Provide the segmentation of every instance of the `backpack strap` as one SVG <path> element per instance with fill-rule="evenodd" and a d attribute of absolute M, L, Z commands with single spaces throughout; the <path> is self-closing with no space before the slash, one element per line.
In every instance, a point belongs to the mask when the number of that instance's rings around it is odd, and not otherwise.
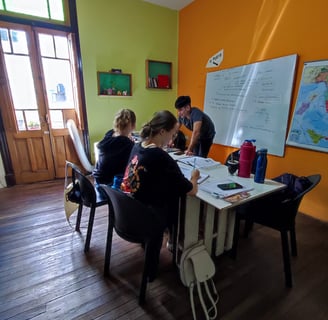
<path fill-rule="evenodd" d="M 201 242 L 183 252 L 181 257 L 180 274 L 181 280 L 185 286 L 189 286 L 190 301 L 194 320 L 196 320 L 196 316 L 193 290 L 196 284 L 201 305 L 207 320 L 217 319 L 217 309 L 216 304 L 218 303 L 219 297 L 212 278 L 215 273 L 215 267 L 214 263 L 206 249 L 206 248 Z M 202 286 L 204 287 L 211 306 L 208 309 L 205 302 L 204 302 Z M 208 286 L 208 282 L 211 282 L 213 295 Z"/>
<path fill-rule="evenodd" d="M 217 315 L 217 309 L 216 305 L 218 302 L 219 298 L 214 282 L 212 278 L 215 273 L 215 266 L 204 245 L 202 244 L 203 250 L 199 251 L 193 255 L 191 255 L 190 259 L 192 263 L 195 276 L 195 280 L 197 287 L 199 297 L 206 319 L 213 320 L 211 319 L 216 319 Z M 205 291 L 211 304 L 210 308 L 207 308 L 203 297 L 201 285 L 205 286 Z M 208 286 L 208 282 L 212 283 L 212 287 L 215 298 L 215 301 L 210 291 Z M 211 313 L 213 312 L 215 313 L 212 316 Z"/>

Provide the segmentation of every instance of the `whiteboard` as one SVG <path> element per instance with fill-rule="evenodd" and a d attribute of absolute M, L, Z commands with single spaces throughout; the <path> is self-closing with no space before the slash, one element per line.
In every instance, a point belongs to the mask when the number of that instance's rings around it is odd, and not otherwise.
<path fill-rule="evenodd" d="M 215 124 L 216 134 L 214 139 L 214 143 L 236 147 L 240 147 L 245 139 L 256 139 L 255 144 L 257 148 L 267 148 L 269 154 L 280 156 L 284 155 L 287 124 L 293 86 L 297 54 L 287 56 L 223 70 L 208 73 L 206 79 L 206 85 L 204 105 L 204 112 L 209 115 Z"/>

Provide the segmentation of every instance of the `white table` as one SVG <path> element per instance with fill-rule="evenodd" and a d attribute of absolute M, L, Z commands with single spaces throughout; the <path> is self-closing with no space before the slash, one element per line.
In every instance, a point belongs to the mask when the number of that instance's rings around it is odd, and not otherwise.
<path fill-rule="evenodd" d="M 249 191 L 250 196 L 240 201 L 233 203 L 228 202 L 222 199 L 218 199 L 214 197 L 209 193 L 199 190 L 196 196 L 187 196 L 185 202 L 181 206 L 177 237 L 178 241 L 176 261 L 179 262 L 179 252 L 183 251 L 200 240 L 203 240 L 208 252 L 212 255 L 218 256 L 226 250 L 232 249 L 234 231 L 235 215 L 235 209 L 242 204 L 278 191 L 286 187 L 285 185 L 272 180 L 266 179 L 264 184 L 255 183 L 253 177 L 249 178 L 242 178 L 235 175 L 231 176 L 228 172 L 226 165 L 219 165 L 214 168 L 199 170 L 210 174 L 209 181 L 218 181 L 226 179 L 231 179 L 243 185 L 247 184 L 252 186 L 253 190 Z M 172 155 L 176 161 L 180 157 Z"/>

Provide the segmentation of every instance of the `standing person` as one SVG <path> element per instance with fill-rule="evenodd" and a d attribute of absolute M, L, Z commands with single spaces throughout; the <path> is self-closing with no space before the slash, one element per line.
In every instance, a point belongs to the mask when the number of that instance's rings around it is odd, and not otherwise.
<path fill-rule="evenodd" d="M 113 123 L 113 129 L 108 131 L 103 139 L 98 143 L 99 155 L 93 174 L 97 184 L 112 184 L 115 175 L 123 175 L 129 158 L 130 153 L 134 145 L 131 135 L 132 131 L 135 129 L 136 121 L 135 113 L 131 110 L 127 109 L 121 109 L 115 116 Z"/>
<path fill-rule="evenodd" d="M 150 216 L 159 231 L 157 246 L 153 252 L 153 265 L 157 268 L 159 256 L 159 249 L 162 245 L 163 233 L 166 228 L 171 228 L 173 224 L 177 219 L 178 213 L 178 203 L 179 197 L 186 194 L 195 195 L 198 189 L 197 184 L 199 173 L 197 169 L 192 171 L 192 175 L 190 180 L 185 178 L 175 160 L 163 149 L 174 137 L 178 129 L 178 123 L 176 117 L 169 111 L 164 110 L 156 113 L 152 119 L 147 123 L 143 127 L 140 134 L 142 142 L 135 145 L 131 152 L 129 160 L 124 176 L 122 186 L 123 191 L 131 193 L 132 196 L 153 209 L 153 215 Z"/>
<path fill-rule="evenodd" d="M 206 158 L 207 157 L 215 135 L 215 127 L 213 121 L 204 112 L 199 109 L 195 107 L 191 107 L 191 98 L 188 96 L 179 96 L 175 102 L 175 107 L 178 111 L 179 122 L 180 126 L 182 124 L 187 128 L 192 131 L 192 134 L 188 148 L 185 150 L 185 154 L 198 156 Z"/>

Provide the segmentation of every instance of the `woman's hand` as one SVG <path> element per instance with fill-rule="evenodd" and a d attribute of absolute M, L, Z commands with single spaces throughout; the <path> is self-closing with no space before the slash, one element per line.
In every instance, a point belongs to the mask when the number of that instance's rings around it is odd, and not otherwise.
<path fill-rule="evenodd" d="M 187 193 L 189 195 L 193 195 L 193 196 L 197 194 L 198 190 L 198 184 L 197 182 L 200 176 L 200 173 L 198 169 L 194 169 L 191 173 L 191 178 L 190 180 L 193 185 L 193 186 L 192 190 Z"/>
<path fill-rule="evenodd" d="M 200 175 L 200 173 L 198 169 L 193 169 L 193 171 L 191 173 L 191 180 L 195 180 L 194 179 L 197 181 L 199 179 Z"/>

